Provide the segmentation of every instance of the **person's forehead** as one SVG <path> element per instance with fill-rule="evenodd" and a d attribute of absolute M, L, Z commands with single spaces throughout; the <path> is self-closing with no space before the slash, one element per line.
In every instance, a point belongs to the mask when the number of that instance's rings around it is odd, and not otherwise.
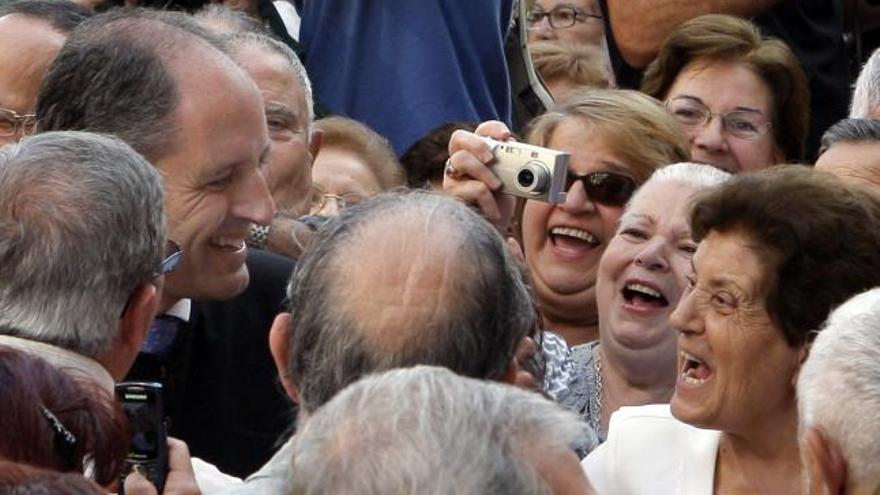
<path fill-rule="evenodd" d="M 200 58 L 192 56 L 184 70 L 179 65 L 170 69 L 176 81 L 179 95 L 179 104 L 172 117 L 172 124 L 177 127 L 176 141 L 181 149 L 175 158 L 167 157 L 165 161 L 180 160 L 183 153 L 190 161 L 187 166 L 191 173 L 209 169 L 251 162 L 264 151 L 268 141 L 262 101 L 255 85 L 233 62 L 218 53 Z"/>
<path fill-rule="evenodd" d="M 571 6 L 581 8 L 585 8 L 594 3 L 594 0 L 535 0 L 535 6 L 539 6 L 547 10 L 551 9 L 558 6 Z"/>
<path fill-rule="evenodd" d="M 51 63 L 57 55 L 66 40 L 65 35 L 55 30 L 45 21 L 21 14 L 11 14 L 0 18 L 0 107 L 21 112 L 27 112 L 33 109 L 40 84 Z"/>
<path fill-rule="evenodd" d="M 694 97 L 713 111 L 729 111 L 742 108 L 754 109 L 763 112 L 771 112 L 772 96 L 769 87 L 764 81 L 745 65 L 741 63 L 698 58 L 685 65 L 676 77 L 667 97 L 672 98 L 682 95 Z"/>
<path fill-rule="evenodd" d="M 815 165 L 816 169 L 830 173 L 844 180 L 863 184 L 875 188 L 880 188 L 880 141 L 864 141 L 860 142 L 842 142 L 834 144 L 819 157 Z"/>

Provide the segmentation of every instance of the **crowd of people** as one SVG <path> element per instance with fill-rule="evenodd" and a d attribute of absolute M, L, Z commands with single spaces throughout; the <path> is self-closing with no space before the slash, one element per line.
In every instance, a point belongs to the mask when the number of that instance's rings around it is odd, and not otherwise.
<path fill-rule="evenodd" d="M 867 60 L 857 78 L 848 72 L 842 6 L 835 2 L 675 2 L 664 0 L 425 0 L 416 8 L 406 0 L 239 0 L 214 3 L 81 0 L 0 1 L 0 494 L 259 494 L 880 494 L 880 157 L 880 49 Z M 521 150 L 518 140 L 560 156 L 566 173 L 549 175 L 560 196 L 509 194 L 498 149 Z M 127 403 L 126 386 L 149 390 L 155 418 Z"/>

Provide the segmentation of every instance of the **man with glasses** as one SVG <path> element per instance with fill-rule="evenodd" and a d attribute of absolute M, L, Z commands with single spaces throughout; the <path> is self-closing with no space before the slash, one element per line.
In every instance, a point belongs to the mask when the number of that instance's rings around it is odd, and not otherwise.
<path fill-rule="evenodd" d="M 37 355 L 74 376 L 94 383 L 112 397 L 115 383 L 125 377 L 137 356 L 161 300 L 165 275 L 175 268 L 181 254 L 173 243 L 166 243 L 162 182 L 156 170 L 130 147 L 117 138 L 82 132 L 50 132 L 26 138 L 0 151 L 0 315 L 0 345 Z M 171 472 L 165 493 L 186 493 L 178 490 L 194 485 L 186 445 L 172 440 Z"/>
<path fill-rule="evenodd" d="M 48 68 L 74 27 L 91 15 L 89 11 L 67 0 L 23 0 L 0 7 L 0 146 L 15 141 L 32 132 L 35 124 L 34 108 L 40 84 Z"/>
<path fill-rule="evenodd" d="M 529 33 L 529 42 L 550 40 L 601 46 L 604 34 L 603 19 L 596 0 L 536 0 L 527 18 Z"/>

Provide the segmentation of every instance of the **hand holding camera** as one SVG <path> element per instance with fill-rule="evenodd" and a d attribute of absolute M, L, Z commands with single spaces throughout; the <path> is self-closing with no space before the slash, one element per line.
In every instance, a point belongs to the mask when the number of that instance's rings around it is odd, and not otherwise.
<path fill-rule="evenodd" d="M 474 133 L 455 131 L 449 143 L 450 157 L 442 186 L 446 193 L 478 206 L 485 218 L 494 224 L 502 232 L 506 232 L 515 204 L 514 196 L 554 203 L 564 202 L 569 154 L 526 144 L 510 141 L 511 133 L 503 122 L 489 121 L 481 124 Z"/>

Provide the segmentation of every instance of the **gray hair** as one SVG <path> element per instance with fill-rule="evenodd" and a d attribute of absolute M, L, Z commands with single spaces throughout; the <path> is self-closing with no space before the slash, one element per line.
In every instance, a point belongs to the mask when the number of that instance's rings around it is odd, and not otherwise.
<path fill-rule="evenodd" d="M 287 63 L 304 91 L 308 114 L 308 122 L 310 128 L 314 118 L 313 90 L 306 69 L 294 51 L 284 43 L 264 34 L 253 32 L 239 32 L 222 37 L 222 41 L 227 45 L 229 50 L 234 53 L 242 47 L 251 47 L 281 56 Z"/>
<path fill-rule="evenodd" d="M 180 97 L 177 84 L 169 69 L 169 61 L 191 51 L 198 45 L 226 53 L 222 43 L 188 16 L 182 13 L 153 11 L 146 9 L 115 9 L 89 19 L 73 32 L 50 67 L 42 84 L 36 107 L 38 131 L 77 130 L 115 134 L 152 162 L 174 151 L 178 141 L 178 127 L 174 118 Z M 238 67 L 231 59 L 230 65 Z"/>
<path fill-rule="evenodd" d="M 521 339 L 533 331 L 536 321 L 536 312 L 520 266 L 509 253 L 499 233 L 479 215 L 454 199 L 424 190 L 402 193 L 386 193 L 344 210 L 320 230 L 299 262 L 289 284 L 288 292 L 292 313 L 290 377 L 301 393 L 302 407 L 307 411 L 314 411 L 344 387 L 368 373 L 420 364 L 445 366 L 462 375 L 491 379 L 502 379 Z M 430 302 L 436 306 L 436 311 L 410 318 L 409 307 L 392 287 L 378 283 L 368 294 L 351 293 L 349 267 L 371 262 L 371 258 L 384 254 L 362 248 L 364 236 L 390 227 L 421 249 L 419 260 L 447 268 L 444 292 L 438 287 Z M 361 315 L 353 314 L 352 303 L 362 298 L 387 304 L 386 316 L 407 316 L 404 328 L 390 328 L 369 322 Z"/>
<path fill-rule="evenodd" d="M 799 373 L 797 390 L 801 428 L 812 426 L 820 427 L 828 437 L 838 445 L 845 460 L 853 486 L 876 479 L 880 474 L 880 425 L 877 420 L 880 413 L 880 287 L 855 296 L 833 311 L 811 347 L 809 356 Z"/>
<path fill-rule="evenodd" d="M 150 280 L 162 259 L 165 240 L 162 184 L 157 172 L 124 142 L 112 137 L 79 132 L 53 132 L 31 136 L 0 150 L 0 333 L 14 335 L 59 346 L 93 358 L 108 350 L 118 330 L 119 318 L 130 295 L 138 285 Z"/>
<path fill-rule="evenodd" d="M 876 115 L 880 108 L 880 49 L 876 49 L 870 57 L 863 67 L 858 77 L 854 88 L 849 117 L 852 118 L 871 118 L 872 114 Z"/>
<path fill-rule="evenodd" d="M 196 22 L 206 29 L 219 35 L 247 32 L 259 33 L 268 35 L 272 32 L 264 26 L 260 21 L 249 15 L 243 12 L 231 9 L 221 4 L 213 3 L 209 3 L 192 15 Z"/>
<path fill-rule="evenodd" d="M 345 389 L 307 421 L 294 438 L 290 493 L 300 495 L 335 493 L 380 494 L 400 493 L 514 495 L 535 495 L 552 493 L 535 466 L 537 457 L 568 448 L 579 438 L 590 437 L 592 446 L 596 445 L 595 435 L 575 414 L 535 393 L 500 384 L 462 377 L 442 368 L 419 366 L 370 376 Z"/>
<path fill-rule="evenodd" d="M 640 186 L 627 203 L 624 215 L 642 191 L 646 190 L 649 184 L 662 183 L 675 183 L 687 186 L 694 190 L 694 195 L 713 188 L 730 179 L 734 175 L 710 165 L 691 162 L 681 162 L 662 167 L 653 172 L 646 182 Z"/>
<path fill-rule="evenodd" d="M 822 136 L 821 141 L 820 154 L 825 152 L 829 148 L 835 144 L 840 143 L 846 143 L 870 141 L 880 141 L 880 120 L 868 118 L 851 118 L 840 120 L 829 128 Z"/>

